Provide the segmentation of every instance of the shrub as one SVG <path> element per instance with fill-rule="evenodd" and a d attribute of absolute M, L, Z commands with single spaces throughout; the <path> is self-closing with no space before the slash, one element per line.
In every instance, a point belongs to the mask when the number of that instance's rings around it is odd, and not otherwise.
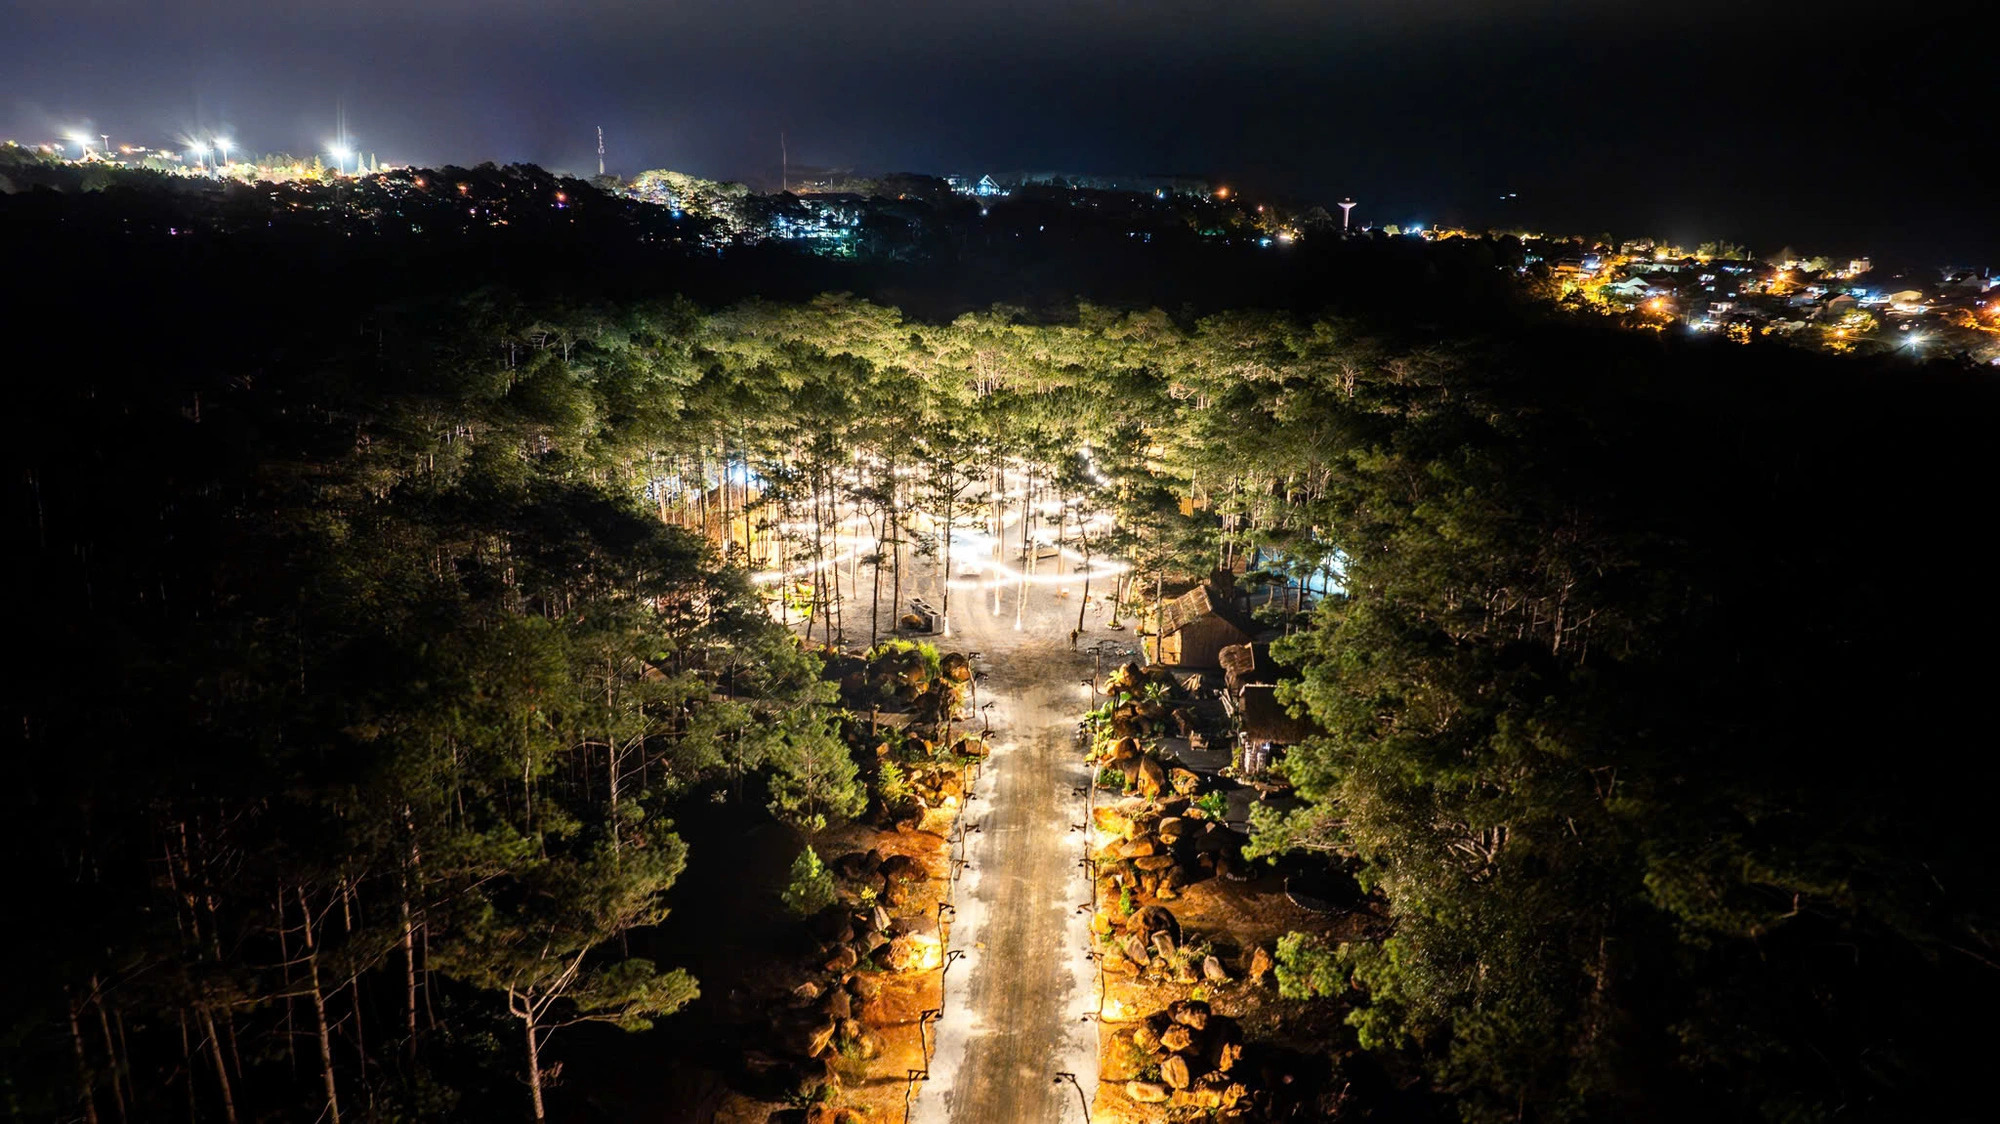
<path fill-rule="evenodd" d="M 878 767 L 877 787 L 880 798 L 884 805 L 892 805 L 908 796 L 909 790 L 902 769 L 893 762 L 884 760 Z"/>
<path fill-rule="evenodd" d="M 795 860 L 791 868 L 789 882 L 781 896 L 785 904 L 792 912 L 801 916 L 812 916 L 832 905 L 836 897 L 834 878 L 809 844 Z"/>
<path fill-rule="evenodd" d="M 1280 938 L 1276 945 L 1275 970 L 1280 995 L 1292 999 L 1310 999 L 1331 996 L 1341 992 L 1343 983 L 1334 950 L 1320 936 L 1293 931 Z"/>

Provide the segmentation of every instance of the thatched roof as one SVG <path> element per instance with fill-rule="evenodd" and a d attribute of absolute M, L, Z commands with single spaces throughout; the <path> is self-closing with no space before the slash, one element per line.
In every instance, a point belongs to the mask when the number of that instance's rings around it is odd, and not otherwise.
<path fill-rule="evenodd" d="M 1244 739 L 1251 743 L 1270 743 L 1281 746 L 1297 744 L 1324 731 L 1308 717 L 1293 717 L 1278 699 L 1274 685 L 1249 685 L 1241 688 L 1241 704 L 1239 712 Z"/>
<path fill-rule="evenodd" d="M 1234 689 L 1253 684 L 1272 684 L 1299 677 L 1298 668 L 1277 663 L 1272 659 L 1269 643 L 1251 642 L 1223 647 L 1218 654 L 1218 661 L 1224 672 L 1227 686 Z"/>
<path fill-rule="evenodd" d="M 1204 583 L 1163 604 L 1157 633 L 1162 636 L 1170 635 L 1205 617 L 1214 616 L 1225 621 L 1247 636 L 1255 636 L 1262 627 L 1246 613 L 1237 608 L 1233 597 Z"/>

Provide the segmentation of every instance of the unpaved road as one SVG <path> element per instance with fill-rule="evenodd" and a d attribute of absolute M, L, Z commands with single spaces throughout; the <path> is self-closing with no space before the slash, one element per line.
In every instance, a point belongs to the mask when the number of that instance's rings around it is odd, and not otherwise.
<path fill-rule="evenodd" d="M 1086 768 L 1072 748 L 1072 733 L 1090 698 L 1079 682 L 1092 674 L 1092 656 L 1068 647 L 1077 604 L 1040 589 L 1030 596 L 1025 630 L 1016 633 L 1011 593 L 998 617 L 991 612 L 991 597 L 954 597 L 953 635 L 941 646 L 983 652 L 976 704 L 990 703 L 995 747 L 965 819 L 980 828 L 966 837 L 967 869 L 956 891 L 958 912 L 950 946 L 966 953 L 947 973 L 936 1055 L 911 1118 L 931 1124 L 1039 1124 L 1085 1120 L 1077 1088 L 1055 1079 L 1056 1072 L 1074 1072 L 1085 1096 L 1095 1098 L 1096 1027 L 1083 1016 L 1096 1008 L 1093 967 L 1087 958 L 1089 917 L 1076 908 L 1090 896 L 1081 865 L 1087 835 L 1071 829 L 1085 817 Z M 1094 615 L 1080 645 L 1130 635 L 1105 631 Z"/>

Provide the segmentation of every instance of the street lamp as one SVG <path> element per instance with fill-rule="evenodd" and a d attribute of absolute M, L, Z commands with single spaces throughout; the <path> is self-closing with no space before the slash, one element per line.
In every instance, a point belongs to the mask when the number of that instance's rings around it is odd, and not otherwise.
<path fill-rule="evenodd" d="M 209 150 L 207 145 L 199 142 L 190 145 L 189 151 L 190 155 L 194 157 L 198 166 L 205 161 Z"/>
<path fill-rule="evenodd" d="M 1062 1071 L 1055 1074 L 1053 1084 L 1059 1086 L 1065 1079 L 1075 1088 L 1083 1111 L 1086 1124 L 1091 1121 L 1090 1107 L 1087 1099 L 1074 1072 Z"/>
<path fill-rule="evenodd" d="M 228 162 L 228 153 L 233 144 L 228 138 L 219 138 L 214 141 L 215 146 L 218 151 L 221 164 L 226 165 Z"/>
<path fill-rule="evenodd" d="M 331 148 L 329 153 L 336 160 L 336 174 L 345 174 L 345 162 L 350 154 L 350 149 L 344 146 L 336 145 Z"/>
<path fill-rule="evenodd" d="M 77 145 L 79 149 L 79 160 L 86 158 L 90 147 L 88 143 L 90 136 L 79 132 L 68 133 L 66 139 L 70 142 Z"/>
<path fill-rule="evenodd" d="M 927 1025 L 931 1022 L 940 1019 L 943 1013 L 941 1009 L 927 1009 L 920 1012 L 919 1019 L 920 1045 L 927 1068 L 931 1055 L 931 1049 L 926 1031 Z"/>

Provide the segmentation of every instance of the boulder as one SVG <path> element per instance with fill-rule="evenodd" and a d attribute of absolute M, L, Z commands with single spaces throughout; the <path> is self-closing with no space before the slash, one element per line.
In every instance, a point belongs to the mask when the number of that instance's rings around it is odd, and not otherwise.
<path fill-rule="evenodd" d="M 1144 796 L 1151 798 L 1159 796 L 1165 789 L 1167 775 L 1163 766 L 1155 758 L 1146 757 L 1139 759 L 1135 781 L 1136 789 Z"/>
<path fill-rule="evenodd" d="M 1163 872 L 1174 868 L 1177 862 L 1173 856 L 1165 854 L 1154 854 L 1133 859 L 1134 866 L 1141 871 L 1156 872 Z"/>
<path fill-rule="evenodd" d="M 1128 858 L 1153 857 L 1159 851 L 1159 841 L 1157 837 L 1147 834 L 1116 845 L 1117 857 Z"/>
<path fill-rule="evenodd" d="M 1214 821 L 1204 821 L 1199 831 L 1189 831 L 1186 837 L 1198 853 L 1214 853 L 1233 852 L 1240 849 L 1243 836 Z"/>
<path fill-rule="evenodd" d="M 845 988 L 856 999 L 866 1001 L 874 998 L 880 994 L 881 986 L 878 980 L 872 975 L 857 973 L 847 977 Z"/>
<path fill-rule="evenodd" d="M 1183 1090 L 1189 1088 L 1197 1074 L 1186 1055 L 1171 1054 L 1161 1064 L 1162 1076 L 1168 1085 L 1175 1090 Z"/>
<path fill-rule="evenodd" d="M 1219 1088 L 1206 1083 L 1208 1079 L 1204 1078 L 1191 1087 L 1176 1094 L 1173 1103 L 1178 1106 L 1214 1110 L 1220 1107 L 1222 1098 Z"/>
<path fill-rule="evenodd" d="M 1153 950 L 1162 957 L 1170 959 L 1174 956 L 1176 949 L 1176 943 L 1171 934 L 1163 930 L 1152 934 L 1151 943 Z"/>
<path fill-rule="evenodd" d="M 940 662 L 940 669 L 943 675 L 956 682 L 968 682 L 972 677 L 972 670 L 969 659 L 961 652 L 950 652 L 943 655 Z"/>
<path fill-rule="evenodd" d="M 1181 817 L 1163 817 L 1154 829 L 1161 841 L 1168 844 L 1173 844 L 1185 833 L 1187 821 Z"/>
<path fill-rule="evenodd" d="M 872 872 L 874 868 L 870 866 L 868 854 L 858 851 L 853 851 L 839 856 L 830 864 L 838 876 L 852 880 L 860 878 Z"/>
<path fill-rule="evenodd" d="M 822 1010 L 828 1017 L 842 1020 L 850 1018 L 852 1013 L 852 996 L 844 989 L 835 989 L 828 992 L 822 1004 Z"/>
<path fill-rule="evenodd" d="M 1160 1049 L 1163 1041 L 1162 1033 L 1146 1022 L 1141 1022 L 1132 1032 L 1132 1043 L 1142 1052 L 1150 1054 Z"/>
<path fill-rule="evenodd" d="M 1141 689 L 1146 677 L 1143 670 L 1136 662 L 1129 661 L 1110 672 L 1104 689 L 1109 693 L 1115 694 L 1121 692 L 1135 693 Z"/>
<path fill-rule="evenodd" d="M 1248 969 L 1248 980 L 1254 984 L 1261 984 L 1274 967 L 1271 953 L 1263 946 L 1259 945 L 1253 948 Z"/>
<path fill-rule="evenodd" d="M 817 1057 L 829 1049 L 839 1025 L 831 1019 L 816 1023 L 806 1024 L 787 1038 L 787 1045 L 795 1052 L 806 1057 Z"/>
<path fill-rule="evenodd" d="M 1169 780 L 1174 791 L 1182 795 L 1193 795 L 1198 789 L 1201 781 L 1196 773 L 1181 767 L 1175 767 L 1168 772 Z"/>
<path fill-rule="evenodd" d="M 851 1043 L 858 1042 L 866 1032 L 864 1026 L 857 1020 L 850 1017 L 839 1019 L 839 1027 L 836 1040 L 842 1043 Z"/>
<path fill-rule="evenodd" d="M 884 859 L 879 868 L 885 877 L 892 879 L 913 878 L 923 878 L 928 875 L 922 864 L 911 856 L 903 854 L 892 854 Z"/>
<path fill-rule="evenodd" d="M 1137 911 L 1128 925 L 1128 929 L 1134 929 L 1141 933 L 1145 939 L 1149 940 L 1152 933 L 1163 931 L 1168 932 L 1178 944 L 1182 937 L 1181 926 L 1171 911 L 1159 906 L 1146 906 Z"/>
<path fill-rule="evenodd" d="M 1209 1004 L 1202 1000 L 1183 999 L 1174 1001 L 1167 1007 L 1167 1014 L 1173 1022 L 1187 1026 L 1197 1031 L 1205 1030 L 1212 1013 Z"/>
<path fill-rule="evenodd" d="M 1126 957 L 1136 965 L 1143 966 L 1150 963 L 1151 955 L 1145 943 L 1138 934 L 1128 933 L 1120 940 L 1120 947 Z"/>
<path fill-rule="evenodd" d="M 825 969 L 830 972 L 844 973 L 853 969 L 859 963 L 859 956 L 853 947 L 843 944 L 833 949 L 824 963 Z"/>
<path fill-rule="evenodd" d="M 812 981 L 806 981 L 794 989 L 792 993 L 795 998 L 809 1002 L 817 1000 L 821 993 L 820 985 Z"/>
<path fill-rule="evenodd" d="M 1108 758 L 1109 762 L 1116 762 L 1135 759 L 1142 755 L 1140 745 L 1136 738 L 1125 737 L 1117 740 L 1112 744 Z"/>
<path fill-rule="evenodd" d="M 1134 1102 L 1144 1104 L 1164 1104 L 1169 1100 L 1171 1094 L 1168 1087 L 1159 1083 L 1135 1080 L 1127 1083 L 1125 1087 L 1126 1095 Z"/>
<path fill-rule="evenodd" d="M 1136 834 L 1135 825 L 1130 817 L 1112 805 L 1098 805 L 1092 812 L 1093 826 L 1097 829 L 1122 838 L 1129 838 Z"/>
<path fill-rule="evenodd" d="M 1189 1027 L 1177 1023 L 1169 1027 L 1159 1038 L 1159 1045 L 1169 1052 L 1178 1053 L 1188 1051 L 1194 1044 L 1194 1033 Z"/>
<path fill-rule="evenodd" d="M 1226 1072 L 1232 1069 L 1241 1058 L 1243 1047 L 1239 1042 L 1222 1041 L 1216 1044 L 1213 1050 L 1213 1063 L 1216 1070 Z"/>
<path fill-rule="evenodd" d="M 891 924 L 891 919 L 888 913 L 880 904 L 875 904 L 870 912 L 870 921 L 875 932 L 889 932 Z"/>
<path fill-rule="evenodd" d="M 889 932 L 892 937 L 912 936 L 917 937 L 927 937 L 934 941 L 939 937 L 939 926 L 937 917 L 927 914 L 917 916 L 897 918 L 891 924 Z"/>
<path fill-rule="evenodd" d="M 820 941 L 830 943 L 840 940 L 842 932 L 847 931 L 849 921 L 845 916 L 831 909 L 814 916 L 810 922 L 811 933 Z"/>
<path fill-rule="evenodd" d="M 1195 713 L 1187 707 L 1178 707 L 1171 710 L 1170 717 L 1179 736 L 1186 737 L 1195 731 L 1199 724 Z"/>
<path fill-rule="evenodd" d="M 1209 955 L 1203 960 L 1202 971 L 1204 979 L 1211 983 L 1222 984 L 1230 982 L 1230 978 L 1220 962 L 1219 958 L 1213 955 Z"/>

